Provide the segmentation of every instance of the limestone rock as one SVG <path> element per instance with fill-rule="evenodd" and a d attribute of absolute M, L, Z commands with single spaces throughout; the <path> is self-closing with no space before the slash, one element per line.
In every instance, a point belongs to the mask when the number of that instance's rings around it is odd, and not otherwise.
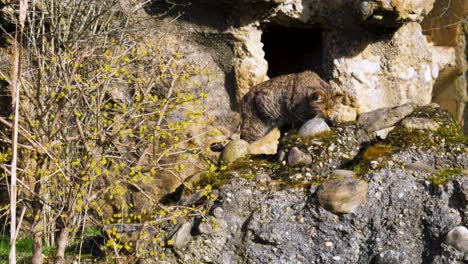
<path fill-rule="evenodd" d="M 330 210 L 335 213 L 342 213 L 344 214 L 352 212 L 358 207 L 367 201 L 367 197 L 368 183 L 364 181 L 350 178 L 348 178 L 341 180 L 334 180 L 330 182 L 324 183 L 320 188 L 318 192 L 318 196 L 320 204 L 323 207 Z"/>
<path fill-rule="evenodd" d="M 422 129 L 434 131 L 437 131 L 440 126 L 441 125 L 437 122 L 429 118 L 413 117 L 406 117 L 401 123 L 405 128 L 412 129 L 418 129 L 422 130 Z"/>
<path fill-rule="evenodd" d="M 268 66 L 267 62 L 264 58 L 265 54 L 262 48 L 261 37 L 262 32 L 259 28 L 249 24 L 248 26 L 242 27 L 233 31 L 235 38 L 234 52 L 235 52 L 234 66 L 236 82 L 238 91 L 237 96 L 237 102 L 241 102 L 242 97 L 249 91 L 249 88 L 264 81 L 268 80 L 267 72 Z"/>
<path fill-rule="evenodd" d="M 298 133 L 301 137 L 310 137 L 318 135 L 331 130 L 323 118 L 319 117 L 314 117 L 316 118 L 311 119 L 302 125 L 299 130 Z"/>
<path fill-rule="evenodd" d="M 185 247 L 190 243 L 191 239 L 191 235 L 192 223 L 190 222 L 186 222 L 182 224 L 171 238 L 173 242 L 173 246 L 180 249 Z"/>
<path fill-rule="evenodd" d="M 224 148 L 221 154 L 220 161 L 223 164 L 229 164 L 236 160 L 245 156 L 249 154 L 249 143 L 244 140 L 240 139 L 231 142 Z"/>
<path fill-rule="evenodd" d="M 391 108 L 383 108 L 369 112 L 364 113 L 359 116 L 358 121 L 359 123 L 366 131 L 371 132 L 377 131 L 386 128 L 393 126 L 405 117 L 412 113 L 414 109 L 415 105 L 413 104 L 407 104 Z"/>
<path fill-rule="evenodd" d="M 366 31 L 331 31 L 324 34 L 326 52 L 324 56 L 330 63 L 325 65 L 333 75 L 333 79 L 346 94 L 350 95 L 350 101 L 347 105 L 354 107 L 358 114 L 386 107 L 391 107 L 411 102 L 421 105 L 425 105 L 431 102 L 432 96 L 432 90 L 439 73 L 448 67 L 455 64 L 456 58 L 454 49 L 450 47 L 436 47 L 431 45 L 423 34 L 420 24 L 411 22 L 403 25 L 395 32 L 390 33 L 384 38 L 375 36 Z M 366 39 L 367 45 L 362 45 L 362 39 Z M 336 54 L 341 54 L 337 58 Z"/>
<path fill-rule="evenodd" d="M 405 166 L 405 169 L 412 171 L 417 171 L 422 172 L 433 173 L 437 172 L 434 168 L 420 161 L 418 161 L 413 163 L 412 163 Z"/>
<path fill-rule="evenodd" d="M 462 226 L 458 226 L 454 228 L 447 234 L 446 242 L 451 246 L 462 252 L 468 253 L 468 230 L 466 227 Z"/>
<path fill-rule="evenodd" d="M 289 151 L 288 158 L 288 164 L 289 166 L 304 165 L 309 165 L 312 163 L 312 159 L 310 155 L 303 152 L 296 147 L 294 147 Z"/>
<path fill-rule="evenodd" d="M 258 155 L 260 154 L 273 155 L 277 153 L 280 135 L 280 130 L 277 128 L 272 129 L 268 134 L 254 142 L 250 143 L 249 150 L 250 154 Z"/>

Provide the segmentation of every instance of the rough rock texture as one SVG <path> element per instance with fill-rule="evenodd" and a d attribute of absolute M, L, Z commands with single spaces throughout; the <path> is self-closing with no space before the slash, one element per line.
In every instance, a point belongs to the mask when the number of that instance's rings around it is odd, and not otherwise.
<path fill-rule="evenodd" d="M 434 3 L 434 8 L 422 23 L 424 33 L 436 48 L 443 48 L 450 47 L 455 49 L 456 57 L 455 63 L 440 72 L 433 89 L 433 101 L 439 104 L 453 115 L 460 124 L 463 124 L 463 109 L 468 98 L 467 93 L 467 58 L 466 53 L 468 49 L 467 44 L 468 34 L 468 23 L 465 19 L 465 23 L 460 22 L 460 18 L 465 18 L 468 16 L 468 1 L 463 1 L 439 0 Z"/>
<path fill-rule="evenodd" d="M 321 159 L 326 170 L 320 170 L 317 162 L 303 168 L 313 174 L 306 188 L 287 184 L 279 188 L 276 181 L 288 181 L 284 176 L 298 174 L 284 165 L 278 170 L 268 170 L 274 181 L 258 182 L 237 177 L 232 178 L 230 183 L 220 188 L 218 194 L 219 199 L 212 205 L 212 215 L 218 228 L 209 227 L 206 223 L 194 224 L 192 228 L 192 242 L 183 250 L 173 248 L 173 254 L 167 254 L 167 262 L 194 263 L 461 263 L 468 261 L 468 255 L 444 243 L 447 233 L 455 227 L 468 222 L 468 187 L 466 175 L 461 169 L 450 168 L 468 168 L 468 157 L 466 141 L 447 138 L 430 131 L 408 131 L 398 125 L 385 141 L 368 145 L 362 155 L 353 154 L 352 163 L 340 159 L 344 153 L 338 146 L 331 149 L 326 137 L 303 143 L 302 148 L 306 146 L 321 146 L 321 152 L 314 159 Z M 368 182 L 368 200 L 352 213 L 337 215 L 321 207 L 318 200 L 319 182 L 314 184 L 313 177 L 326 178 L 333 174 L 333 166 L 338 159 L 341 168 L 352 168 L 359 173 L 359 177 Z M 426 108 L 414 112 L 413 116 L 430 115 L 445 127 L 453 123 L 440 109 Z M 404 167 L 417 161 L 431 165 L 441 173 L 435 174 L 425 171 L 409 170 Z M 356 126 L 350 125 L 341 131 L 356 131 Z M 258 175 L 266 172 L 257 168 L 252 171 Z M 344 134 L 340 134 L 346 145 L 350 142 Z M 325 153 L 334 158 L 327 160 Z M 290 144 L 302 145 L 293 140 Z M 396 147 L 383 147 L 392 144 Z"/>
<path fill-rule="evenodd" d="M 358 113 L 371 111 L 379 108 L 393 106 L 411 102 L 421 105 L 431 103 L 433 85 L 438 76 L 440 70 L 451 64 L 455 64 L 455 54 L 454 49 L 448 49 L 435 50 L 428 43 L 422 33 L 421 26 L 414 22 L 403 25 L 396 32 L 374 35 L 366 31 L 331 32 L 325 37 L 327 45 L 327 56 L 333 63 L 327 66 L 333 74 L 333 78 L 351 97 L 356 106 Z"/>

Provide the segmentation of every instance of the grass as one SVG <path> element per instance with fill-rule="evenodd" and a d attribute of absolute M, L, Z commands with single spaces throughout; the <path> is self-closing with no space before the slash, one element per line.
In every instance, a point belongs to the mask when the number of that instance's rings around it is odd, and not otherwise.
<path fill-rule="evenodd" d="M 29 263 L 31 262 L 33 247 L 33 242 L 32 238 L 27 238 L 16 241 L 16 245 L 17 259 L 17 263 Z M 10 237 L 6 235 L 0 235 L 0 264 L 7 264 L 9 259 L 10 248 Z M 101 230 L 96 228 L 91 228 L 86 230 L 84 236 L 89 236 L 102 235 Z M 43 254 L 46 256 L 51 256 L 55 254 L 56 248 L 44 246 L 43 249 Z M 86 258 L 88 256 L 83 253 L 82 258 Z"/>
<path fill-rule="evenodd" d="M 16 241 L 17 263 L 29 263 L 32 256 L 33 240 L 30 238 L 26 239 L 24 239 Z M 1 264 L 8 263 L 8 261 L 10 250 L 10 240 L 9 236 L 0 236 L 0 262 Z"/>

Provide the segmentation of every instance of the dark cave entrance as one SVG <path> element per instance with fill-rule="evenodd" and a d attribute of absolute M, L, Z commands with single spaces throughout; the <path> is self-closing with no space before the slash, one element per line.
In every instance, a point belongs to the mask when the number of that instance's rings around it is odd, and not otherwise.
<path fill-rule="evenodd" d="M 262 37 L 263 49 L 265 53 L 265 58 L 268 63 L 268 70 L 267 74 L 270 78 L 280 75 L 291 73 L 297 73 L 306 70 L 311 70 L 316 71 L 319 75 L 322 74 L 322 57 L 323 53 L 322 44 L 322 29 L 318 28 L 309 28 L 287 27 L 276 25 L 269 25 L 263 32 Z"/>

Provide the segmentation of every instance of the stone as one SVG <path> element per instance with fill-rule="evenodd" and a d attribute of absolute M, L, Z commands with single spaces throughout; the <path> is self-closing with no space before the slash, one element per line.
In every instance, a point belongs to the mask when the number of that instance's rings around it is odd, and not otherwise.
<path fill-rule="evenodd" d="M 449 231 L 446 238 L 446 243 L 451 246 L 462 252 L 468 253 L 468 230 L 466 227 L 462 226 L 458 226 Z"/>
<path fill-rule="evenodd" d="M 173 242 L 173 246 L 179 249 L 185 248 L 190 242 L 191 240 L 191 235 L 192 223 L 190 222 L 186 222 L 182 224 L 171 238 Z"/>
<path fill-rule="evenodd" d="M 390 127 L 378 130 L 371 133 L 371 137 L 377 137 L 381 139 L 385 139 L 390 132 L 396 127 L 393 126 L 391 127 Z"/>
<path fill-rule="evenodd" d="M 273 155 L 277 153 L 279 142 L 280 135 L 280 131 L 278 128 L 274 128 L 267 134 L 263 137 L 255 141 L 250 144 L 249 149 L 250 154 L 257 155 L 262 154 L 269 155 Z"/>
<path fill-rule="evenodd" d="M 256 173 L 256 177 L 255 180 L 260 183 L 266 183 L 271 181 L 272 180 L 270 176 L 268 174 L 264 173 L 258 173 L 257 175 Z"/>
<path fill-rule="evenodd" d="M 188 206 L 190 206 L 198 202 L 204 198 L 205 196 L 203 195 L 204 191 L 195 191 L 195 192 L 187 197 L 185 197 L 178 202 L 179 205 Z"/>
<path fill-rule="evenodd" d="M 306 165 L 310 165 L 312 162 L 312 158 L 310 155 L 303 152 L 296 147 L 294 147 L 289 151 L 287 159 L 288 163 L 289 166 Z"/>
<path fill-rule="evenodd" d="M 303 179 L 305 177 L 301 174 L 303 173 L 297 173 L 289 177 L 291 180 L 297 180 L 295 181 Z"/>
<path fill-rule="evenodd" d="M 298 134 L 302 137 L 311 137 L 319 135 L 325 132 L 330 131 L 329 127 L 323 118 L 319 117 L 315 117 L 315 118 L 309 120 L 301 126 L 298 132 Z"/>
<path fill-rule="evenodd" d="M 436 121 L 429 118 L 415 117 L 408 117 L 404 119 L 403 119 L 401 123 L 402 126 L 408 129 L 413 129 L 437 131 L 440 126 L 440 124 Z"/>
<path fill-rule="evenodd" d="M 411 264 L 411 263 L 404 254 L 405 253 L 393 250 L 387 250 L 380 253 L 375 257 L 373 262 L 371 263 L 380 264 Z"/>
<path fill-rule="evenodd" d="M 240 158 L 244 157 L 249 154 L 249 143 L 244 140 L 241 139 L 233 141 L 226 145 L 221 154 L 220 159 L 220 163 L 226 165 L 231 163 Z"/>
<path fill-rule="evenodd" d="M 436 173 L 437 171 L 432 167 L 420 161 L 418 161 L 413 163 L 412 163 L 405 166 L 405 169 L 412 171 L 424 172 L 431 173 Z"/>
<path fill-rule="evenodd" d="M 225 220 L 221 219 L 215 219 L 214 222 L 208 221 L 199 223 L 198 230 L 201 234 L 211 234 L 215 233 L 220 232 L 227 227 L 227 224 Z"/>
<path fill-rule="evenodd" d="M 410 103 L 399 106 L 390 108 L 383 108 L 375 110 L 370 112 L 362 113 L 358 118 L 359 123 L 365 130 L 369 132 L 373 132 L 394 126 L 396 124 L 404 118 L 413 112 L 415 105 Z"/>
<path fill-rule="evenodd" d="M 351 178 L 347 178 L 342 180 L 335 180 L 322 184 L 317 194 L 319 199 L 320 205 L 325 208 L 335 213 L 344 214 L 352 212 L 358 207 L 366 202 L 367 198 L 368 183 L 362 180 L 355 179 Z"/>

